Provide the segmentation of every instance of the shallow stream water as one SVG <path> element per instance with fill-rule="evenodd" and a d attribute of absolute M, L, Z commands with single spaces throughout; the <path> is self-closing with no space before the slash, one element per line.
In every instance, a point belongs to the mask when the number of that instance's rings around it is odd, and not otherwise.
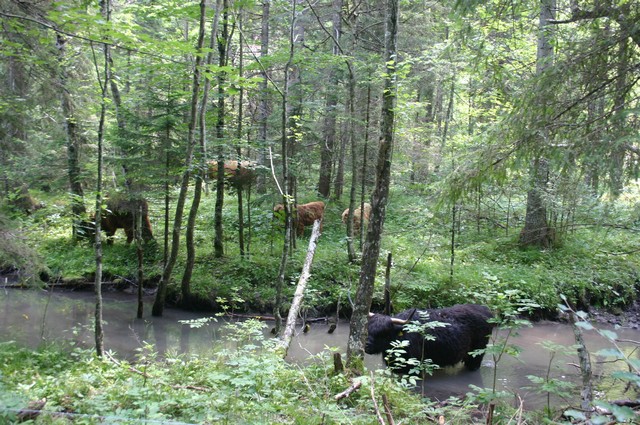
<path fill-rule="evenodd" d="M 486 356 L 480 371 L 468 372 L 461 366 L 439 370 L 425 380 L 417 390 L 433 399 L 444 400 L 451 396 L 461 396 L 469 391 L 469 384 L 492 389 L 495 375 L 497 389 L 512 393 L 515 404 L 522 400 L 526 409 L 536 408 L 546 405 L 546 394 L 539 394 L 527 376 L 545 377 L 548 371 L 551 377 L 579 384 L 580 379 L 575 349 L 559 350 L 553 353 L 542 346 L 545 341 L 567 348 L 575 343 L 572 328 L 566 324 L 551 322 L 538 322 L 509 336 L 509 342 L 519 347 L 520 353 L 517 357 L 506 355 L 496 363 L 490 356 Z M 142 319 L 136 319 L 137 300 L 135 295 L 118 292 L 106 292 L 104 296 L 105 348 L 124 358 L 133 359 L 140 348 L 150 344 L 161 356 L 167 352 L 203 355 L 209 355 L 214 344 L 230 344 L 220 338 L 220 327 L 233 320 L 222 316 L 214 322 L 200 328 L 192 328 L 179 321 L 208 317 L 212 315 L 166 308 L 162 317 L 151 317 L 152 297 L 145 298 L 145 313 Z M 43 343 L 62 340 L 87 347 L 93 344 L 93 322 L 95 303 L 93 292 L 64 292 L 36 290 L 23 290 L 0 287 L 0 341 L 15 341 L 22 345 L 34 348 Z M 312 323 L 308 333 L 299 332 L 292 341 L 287 360 L 293 363 L 313 361 L 313 356 L 331 347 L 344 354 L 349 330 L 349 322 L 340 322 L 331 335 L 325 322 Z M 585 331 L 586 345 L 592 353 L 602 348 L 608 348 L 612 345 L 594 331 Z M 622 393 L 622 386 L 619 382 L 608 380 L 600 387 L 610 398 L 634 398 L 638 395 Z M 640 331 L 631 329 L 616 329 L 620 339 L 640 341 Z M 365 361 L 366 367 L 372 370 L 384 367 L 380 357 L 367 355 Z M 599 362 L 594 366 L 599 374 L 608 375 L 619 364 Z M 552 396 L 552 404 L 562 406 L 576 405 L 576 400 L 564 400 Z M 633 343 L 621 345 L 626 352 L 640 359 L 640 354 L 633 351 Z M 494 332 L 494 338 L 503 339 L 507 336 L 506 331 Z M 271 338 L 269 331 L 272 324 L 268 323 L 264 329 L 264 338 Z"/>

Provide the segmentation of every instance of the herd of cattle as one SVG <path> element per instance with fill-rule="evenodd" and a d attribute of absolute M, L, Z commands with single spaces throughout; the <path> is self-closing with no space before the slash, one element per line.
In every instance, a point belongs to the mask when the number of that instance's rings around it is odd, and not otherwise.
<path fill-rule="evenodd" d="M 126 235 L 128 245 L 134 238 L 135 220 L 136 214 L 142 214 L 142 237 L 146 242 L 154 239 L 148 213 L 148 205 L 145 199 L 139 198 L 132 199 L 122 196 L 115 196 L 108 199 L 104 208 L 101 212 L 101 226 L 107 236 L 107 243 L 111 245 L 117 229 L 123 229 Z M 256 163 L 252 161 L 246 161 L 226 160 L 224 164 L 223 170 L 219 171 L 218 161 L 209 161 L 207 175 L 212 180 L 216 180 L 222 173 L 226 183 L 237 190 L 245 190 L 256 180 Z M 325 211 L 325 204 L 321 200 L 308 203 L 295 205 L 292 210 L 293 222 L 298 236 L 303 236 L 305 227 L 310 226 L 317 220 L 321 220 L 321 230 Z M 363 203 L 364 208 L 359 207 L 353 211 L 353 230 L 356 235 L 360 231 L 361 227 L 369 221 L 371 213 L 371 207 L 370 203 Z M 93 238 L 95 234 L 95 214 L 90 221 L 83 222 L 81 226 L 82 233 L 88 238 Z M 284 209 L 283 204 L 278 204 L 273 208 L 274 216 L 281 216 Z M 341 215 L 343 224 L 347 224 L 349 209 L 347 208 Z"/>
<path fill-rule="evenodd" d="M 394 372 L 406 374 L 418 371 L 423 360 L 429 359 L 432 363 L 441 367 L 452 366 L 462 361 L 467 370 L 478 370 L 494 327 L 492 312 L 486 306 L 471 304 L 462 304 L 442 309 L 406 310 L 392 317 L 387 315 L 371 313 L 368 323 L 368 337 L 364 352 L 371 354 L 382 354 L 384 361 Z M 141 234 L 145 242 L 154 239 L 148 213 L 148 203 L 143 199 L 131 199 L 120 197 L 113 197 L 108 199 L 101 217 L 102 228 L 107 236 L 107 243 L 112 244 L 115 231 L 122 227 L 130 244 L 134 238 L 135 216 L 141 213 Z M 305 228 L 324 218 L 325 204 L 321 200 L 308 203 L 296 205 L 292 212 L 297 235 L 302 236 Z M 224 171 L 225 177 L 238 191 L 253 180 L 253 175 L 247 172 L 248 163 L 227 160 Z M 356 234 L 371 218 L 371 205 L 365 202 L 363 208 L 359 207 L 353 213 L 353 229 Z M 84 227 L 87 236 L 93 235 L 95 216 Z M 218 174 L 217 163 L 212 162 L 209 169 L 209 177 L 215 179 Z M 285 206 L 278 204 L 273 209 L 275 216 L 281 216 Z M 349 208 L 341 214 L 342 222 L 346 224 L 349 216 Z"/>

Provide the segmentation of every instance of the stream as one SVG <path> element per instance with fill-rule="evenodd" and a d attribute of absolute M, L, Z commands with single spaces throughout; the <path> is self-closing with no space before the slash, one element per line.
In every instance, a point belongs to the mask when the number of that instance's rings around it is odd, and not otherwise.
<path fill-rule="evenodd" d="M 546 394 L 538 392 L 527 376 L 545 377 L 549 371 L 551 377 L 579 384 L 580 379 L 576 349 L 566 349 L 574 344 L 573 330 L 568 324 L 542 321 L 509 336 L 509 343 L 518 346 L 521 353 L 516 357 L 506 355 L 496 364 L 489 355 L 485 356 L 481 370 L 469 373 L 460 365 L 436 371 L 416 389 L 432 399 L 445 400 L 451 396 L 461 396 L 468 392 L 470 384 L 485 388 L 493 387 L 495 373 L 497 390 L 511 392 L 515 404 L 522 400 L 526 409 L 540 408 L 546 404 Z M 213 344 L 231 344 L 220 337 L 222 325 L 234 321 L 226 316 L 199 328 L 193 328 L 179 321 L 211 317 L 211 314 L 166 308 L 162 317 L 151 317 L 152 297 L 145 297 L 144 318 L 136 319 L 137 300 L 135 295 L 122 292 L 105 292 L 103 298 L 105 329 L 104 347 L 122 358 L 133 359 L 142 346 L 151 345 L 159 354 L 174 353 L 210 355 Z M 95 302 L 93 292 L 71 292 L 36 290 L 24 290 L 0 287 L 0 342 L 15 341 L 20 345 L 35 348 L 43 343 L 60 340 L 86 347 L 93 347 L 93 321 Z M 313 356 L 333 346 L 344 355 L 349 331 L 349 322 L 340 321 L 334 333 L 328 334 L 328 325 L 323 322 L 312 323 L 309 332 L 303 334 L 300 329 L 294 338 L 286 360 L 296 365 L 313 360 Z M 637 397 L 637 394 L 623 393 L 623 384 L 610 378 L 602 381 L 598 389 L 606 393 L 608 399 Z M 591 353 L 612 345 L 595 331 L 583 331 L 587 347 Z M 595 362 L 603 359 L 592 356 L 596 373 L 607 376 L 622 365 L 609 362 Z M 620 328 L 615 330 L 621 339 L 640 341 L 640 330 Z M 365 364 L 369 370 L 384 368 L 380 355 L 366 355 Z M 553 397 L 552 404 L 559 406 L 577 405 L 576 400 L 563 400 Z M 620 344 L 627 354 L 640 358 L 632 343 Z M 272 323 L 267 322 L 263 330 L 265 338 L 271 338 L 270 331 Z M 503 339 L 508 335 L 505 330 L 494 332 L 494 338 Z M 554 354 L 542 344 L 552 343 L 565 348 L 554 348 Z"/>

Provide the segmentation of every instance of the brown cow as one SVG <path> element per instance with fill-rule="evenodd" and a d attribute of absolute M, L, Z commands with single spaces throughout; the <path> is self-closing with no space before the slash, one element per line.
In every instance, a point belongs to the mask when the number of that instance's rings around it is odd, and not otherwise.
<path fill-rule="evenodd" d="M 243 189 L 253 183 L 256 178 L 256 171 L 257 163 L 254 161 L 246 161 L 226 160 L 224 163 L 224 173 L 226 181 L 233 187 L 236 189 Z M 208 161 L 208 178 L 212 180 L 217 180 L 218 165 L 218 161 Z"/>
<path fill-rule="evenodd" d="M 322 223 L 325 205 L 323 201 L 316 201 L 305 204 L 297 204 L 297 215 L 295 210 L 294 213 L 294 220 L 297 236 L 303 236 L 305 226 L 312 226 L 316 220 L 320 220 L 320 230 L 322 230 Z M 283 212 L 285 207 L 281 204 L 277 204 L 274 208 L 274 213 Z"/>
<path fill-rule="evenodd" d="M 148 213 L 148 205 L 147 201 L 141 198 L 133 199 L 129 199 L 122 197 L 112 197 L 107 200 L 106 209 L 102 209 L 101 222 L 101 227 L 105 232 L 107 236 L 107 244 L 113 244 L 113 237 L 118 228 L 123 228 L 127 237 L 127 244 L 131 243 L 135 236 L 135 214 L 142 207 L 142 225 L 141 234 L 144 241 L 149 241 L 154 239 Z M 84 232 L 87 237 L 91 238 L 94 234 L 95 225 L 88 231 L 85 224 Z M 93 222 L 91 224 L 95 223 L 95 214 L 92 218 Z"/>
<path fill-rule="evenodd" d="M 360 231 L 360 227 L 362 222 L 362 217 L 361 208 L 359 207 L 354 211 L 353 226 L 354 233 L 358 233 Z M 364 221 L 367 222 L 369 221 L 371 213 L 371 205 L 368 203 L 364 203 Z M 347 222 L 349 211 L 348 207 L 342 214 L 342 222 L 346 224 Z"/>
<path fill-rule="evenodd" d="M 25 185 L 20 186 L 20 187 L 9 193 L 8 200 L 10 205 L 18 211 L 23 212 L 29 215 L 44 206 L 42 203 L 36 201 L 30 193 L 28 187 Z"/>

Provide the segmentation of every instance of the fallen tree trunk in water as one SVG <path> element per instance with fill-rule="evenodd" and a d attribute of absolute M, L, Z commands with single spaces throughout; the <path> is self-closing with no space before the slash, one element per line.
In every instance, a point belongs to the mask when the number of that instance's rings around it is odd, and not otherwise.
<path fill-rule="evenodd" d="M 310 271 L 318 240 L 320 233 L 321 220 L 316 220 L 314 223 L 312 232 L 309 243 L 307 254 L 290 309 L 288 315 L 284 333 L 280 345 L 284 351 L 283 358 L 286 356 L 291 340 L 293 336 L 298 314 L 300 310 L 306 287 L 310 275 Z"/>

